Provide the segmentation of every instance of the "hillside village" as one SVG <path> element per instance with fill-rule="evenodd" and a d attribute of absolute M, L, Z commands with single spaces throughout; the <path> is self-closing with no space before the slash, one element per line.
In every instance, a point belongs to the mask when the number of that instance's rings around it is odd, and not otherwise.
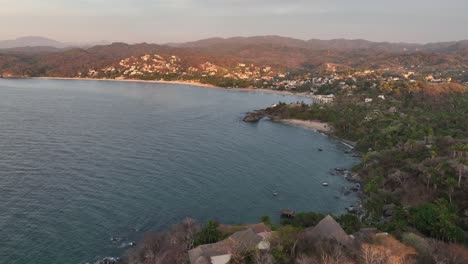
<path fill-rule="evenodd" d="M 224 87 L 247 88 L 264 88 L 300 92 L 318 95 L 329 95 L 341 91 L 353 92 L 356 88 L 364 86 L 374 89 L 378 86 L 409 85 L 419 82 L 435 83 L 440 84 L 453 82 L 450 74 L 434 73 L 420 73 L 411 68 L 401 68 L 397 70 L 388 68 L 373 70 L 340 70 L 335 65 L 327 63 L 321 71 L 307 72 L 291 72 L 278 70 L 271 66 L 261 66 L 240 62 L 230 67 L 217 65 L 209 61 L 196 65 L 188 65 L 179 57 L 174 55 L 166 56 L 155 54 L 146 54 L 139 57 L 132 56 L 121 60 L 114 65 L 107 66 L 99 69 L 91 68 L 84 72 L 77 72 L 76 77 L 83 78 L 100 78 L 122 80 L 133 79 L 171 81 L 191 81 Z M 331 97 L 321 97 L 322 100 L 327 102 L 332 101 Z M 462 70 L 458 73 L 451 73 L 460 75 L 466 72 Z M 468 82 L 462 83 L 468 86 Z"/>

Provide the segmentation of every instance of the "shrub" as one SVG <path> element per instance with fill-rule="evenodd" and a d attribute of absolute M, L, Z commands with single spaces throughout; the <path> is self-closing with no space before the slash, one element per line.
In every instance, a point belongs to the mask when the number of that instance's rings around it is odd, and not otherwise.
<path fill-rule="evenodd" d="M 269 216 L 263 215 L 265 216 L 261 216 L 260 221 L 271 228 L 272 230 L 275 229 L 275 228 Z"/>
<path fill-rule="evenodd" d="M 414 248 L 418 253 L 418 258 L 422 263 L 426 262 L 427 263 L 432 258 L 430 257 L 431 251 L 431 245 L 423 238 L 413 233 L 404 233 L 401 238 L 402 242 Z"/>
<path fill-rule="evenodd" d="M 402 206 L 398 206 L 396 207 L 395 207 L 393 216 L 390 220 L 389 222 L 385 223 L 383 225 L 377 226 L 382 230 L 388 232 L 394 232 L 399 233 L 406 230 L 408 226 L 408 211 L 404 208 Z"/>
<path fill-rule="evenodd" d="M 344 214 L 336 218 L 337 221 L 346 232 L 346 233 L 351 234 L 352 234 L 359 231 L 361 227 L 361 222 L 357 216 L 352 214 Z"/>
<path fill-rule="evenodd" d="M 427 203 L 411 210 L 411 224 L 421 232 L 429 236 L 446 241 L 464 241 L 464 234 L 462 229 L 456 225 L 458 218 L 455 208 L 444 199 L 440 199 L 433 203 Z"/>
<path fill-rule="evenodd" d="M 314 226 L 318 224 L 318 223 L 326 216 L 320 213 L 310 212 L 305 212 L 303 213 L 299 213 L 292 219 L 284 219 L 282 222 L 283 225 L 291 225 L 297 227 L 305 228 Z"/>
<path fill-rule="evenodd" d="M 222 233 L 217 229 L 219 225 L 219 224 L 213 221 L 208 221 L 206 225 L 196 234 L 195 242 L 195 246 L 206 244 L 215 243 L 221 240 L 222 238 Z"/>
<path fill-rule="evenodd" d="M 292 257 L 292 250 L 298 238 L 300 230 L 299 228 L 289 225 L 279 227 L 274 236 L 272 240 L 272 250 L 271 252 L 276 263 L 291 263 Z"/>

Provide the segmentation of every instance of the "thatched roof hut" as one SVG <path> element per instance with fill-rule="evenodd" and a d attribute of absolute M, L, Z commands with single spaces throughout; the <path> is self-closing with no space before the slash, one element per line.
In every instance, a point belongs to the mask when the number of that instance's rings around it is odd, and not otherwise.
<path fill-rule="evenodd" d="M 263 223 L 260 224 L 252 225 L 248 229 L 239 231 L 234 233 L 226 239 L 216 243 L 211 244 L 201 245 L 193 249 L 188 251 L 190 262 L 193 264 L 224 264 L 229 263 L 232 253 L 258 248 L 259 244 L 264 241 L 268 234 L 271 234 L 271 229 Z M 264 248 L 268 245 L 262 243 L 261 247 Z M 226 229 L 229 226 L 225 226 Z"/>
<path fill-rule="evenodd" d="M 190 261 L 190 263 L 195 264 L 212 264 L 212 257 L 219 257 L 224 256 L 228 260 L 225 262 L 218 262 L 221 263 L 226 263 L 230 260 L 231 248 L 226 241 L 222 241 L 217 243 L 204 245 L 199 246 L 193 249 L 188 252 Z"/>
<path fill-rule="evenodd" d="M 352 239 L 346 233 L 338 223 L 329 215 L 328 215 L 323 219 L 314 227 L 308 228 L 304 230 L 304 237 L 309 238 L 316 240 L 333 240 L 343 245 L 347 245 L 347 244 L 351 243 Z"/>

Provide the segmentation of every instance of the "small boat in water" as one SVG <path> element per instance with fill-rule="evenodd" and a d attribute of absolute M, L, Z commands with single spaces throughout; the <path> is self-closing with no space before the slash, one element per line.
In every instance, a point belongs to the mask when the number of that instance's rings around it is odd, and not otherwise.
<path fill-rule="evenodd" d="M 325 182 L 324 183 L 323 181 L 322 186 L 329 186 L 329 183 Z"/>
<path fill-rule="evenodd" d="M 129 242 L 121 244 L 120 248 L 123 248 L 135 246 L 137 244 L 134 242 Z"/>

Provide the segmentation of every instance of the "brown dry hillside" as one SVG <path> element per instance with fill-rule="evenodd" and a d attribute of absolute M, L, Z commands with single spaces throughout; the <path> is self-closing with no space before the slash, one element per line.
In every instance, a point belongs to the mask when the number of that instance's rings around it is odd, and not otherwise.
<path fill-rule="evenodd" d="M 92 68 L 98 68 L 116 64 L 123 58 L 145 54 L 176 55 L 182 59 L 182 65 L 186 67 L 193 66 L 209 61 L 223 67 L 230 68 L 240 62 L 245 63 L 254 63 L 260 66 L 270 66 L 278 70 L 292 71 L 304 69 L 309 70 L 318 70 L 328 63 L 334 64 L 344 69 L 349 68 L 387 68 L 416 67 L 421 71 L 431 71 L 435 70 L 444 71 L 468 69 L 468 50 L 466 41 L 443 43 L 436 43 L 424 45 L 399 43 L 377 43 L 361 40 L 312 40 L 306 41 L 275 36 L 266 37 L 234 38 L 225 39 L 217 38 L 182 44 L 161 45 L 144 43 L 131 45 L 123 43 L 96 46 L 86 49 L 78 48 L 52 52 L 45 48 L 30 50 L 15 49 L 9 50 L 0 50 L 0 73 L 11 72 L 19 76 L 76 76 L 77 72 Z"/>

